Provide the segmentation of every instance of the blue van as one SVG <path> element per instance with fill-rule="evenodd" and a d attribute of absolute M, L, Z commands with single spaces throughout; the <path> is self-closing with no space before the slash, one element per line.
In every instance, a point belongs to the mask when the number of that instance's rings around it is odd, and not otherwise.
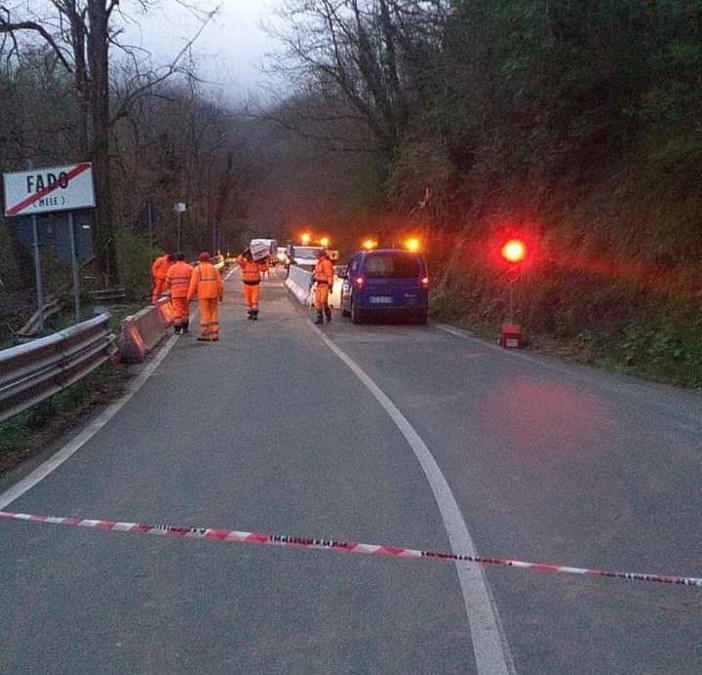
<path fill-rule="evenodd" d="M 340 306 L 342 315 L 351 317 L 352 322 L 356 324 L 371 318 L 388 318 L 397 317 L 422 324 L 427 322 L 429 279 L 426 260 L 423 254 L 403 249 L 375 249 L 356 253 L 349 261 L 342 285 Z"/>

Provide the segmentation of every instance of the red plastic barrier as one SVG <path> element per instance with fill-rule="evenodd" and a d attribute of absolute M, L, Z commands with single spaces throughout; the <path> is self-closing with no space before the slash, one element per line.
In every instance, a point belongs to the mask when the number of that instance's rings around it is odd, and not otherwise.
<path fill-rule="evenodd" d="M 173 318 L 173 310 L 169 300 L 162 300 L 156 305 L 150 306 L 142 310 L 135 315 L 127 317 L 123 322 L 122 333 L 118 341 L 120 361 L 124 363 L 140 363 L 144 361 L 146 354 L 154 348 L 163 338 L 172 324 Z"/>
<path fill-rule="evenodd" d="M 122 325 L 122 332 L 117 341 L 119 357 L 119 360 L 124 363 L 141 363 L 145 360 L 146 352 L 146 346 L 139 332 L 135 316 L 129 316 L 124 321 Z"/>
<path fill-rule="evenodd" d="M 160 320 L 163 328 L 166 329 L 172 325 L 175 314 L 170 300 L 166 299 L 159 301 L 157 305 Z"/>

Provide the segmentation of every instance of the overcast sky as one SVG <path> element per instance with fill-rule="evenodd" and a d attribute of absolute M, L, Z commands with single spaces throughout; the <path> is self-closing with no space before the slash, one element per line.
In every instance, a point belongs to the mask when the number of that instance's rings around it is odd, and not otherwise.
<path fill-rule="evenodd" d="M 265 97 L 261 90 L 270 79 L 259 72 L 266 52 L 271 50 L 275 45 L 260 27 L 260 23 L 273 21 L 275 7 L 280 4 L 280 0 L 190 0 L 190 4 L 205 12 L 221 5 L 218 15 L 210 22 L 196 42 L 194 49 L 200 76 L 213 82 L 211 88 L 216 94 L 219 90 L 226 101 L 240 101 L 246 99 L 249 93 L 258 93 Z M 120 6 L 124 15 L 129 18 L 123 38 L 133 44 L 139 45 L 153 53 L 156 61 L 165 65 L 198 30 L 198 23 L 194 16 L 174 0 L 161 0 L 159 10 L 151 10 L 147 16 L 138 12 L 136 3 L 129 0 L 123 1 Z"/>

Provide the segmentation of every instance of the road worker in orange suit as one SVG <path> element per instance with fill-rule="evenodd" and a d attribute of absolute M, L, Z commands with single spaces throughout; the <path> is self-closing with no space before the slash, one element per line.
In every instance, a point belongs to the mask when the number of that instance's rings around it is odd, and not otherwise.
<path fill-rule="evenodd" d="M 257 320 L 259 311 L 259 306 L 260 286 L 262 274 L 267 271 L 268 267 L 266 258 L 260 261 L 254 261 L 250 248 L 246 248 L 237 258 L 237 262 L 241 269 L 241 273 L 244 291 L 244 298 L 248 314 L 248 319 Z"/>
<path fill-rule="evenodd" d="M 180 252 L 175 254 L 175 263 L 169 267 L 166 277 L 166 286 L 170 292 L 171 304 L 174 314 L 174 330 L 176 334 L 189 333 L 189 305 L 188 294 L 190 286 L 190 282 L 193 270 L 190 264 L 185 261 L 185 255 Z"/>
<path fill-rule="evenodd" d="M 224 290 L 224 283 L 218 270 L 210 261 L 209 252 L 201 252 L 198 258 L 198 262 L 192 273 L 187 297 L 188 303 L 197 295 L 200 315 L 200 336 L 196 339 L 200 341 L 219 341 L 218 303 L 223 300 Z"/>
<path fill-rule="evenodd" d="M 328 303 L 330 293 L 333 287 L 333 282 L 334 272 L 333 265 L 325 249 L 321 249 L 316 252 L 317 262 L 311 279 L 315 285 L 315 305 L 317 312 L 317 317 L 315 324 L 323 324 L 323 313 L 326 317 L 327 323 L 331 322 L 331 310 Z"/>
<path fill-rule="evenodd" d="M 175 259 L 172 254 L 163 254 L 154 261 L 151 269 L 153 281 L 152 298 L 152 304 L 156 304 L 159 296 L 167 290 L 166 281 L 166 275 L 169 268 L 173 263 Z"/>

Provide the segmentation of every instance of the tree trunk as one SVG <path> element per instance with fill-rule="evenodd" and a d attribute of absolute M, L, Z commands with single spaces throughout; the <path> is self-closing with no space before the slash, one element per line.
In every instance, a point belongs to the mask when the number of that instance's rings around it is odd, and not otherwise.
<path fill-rule="evenodd" d="M 92 129 L 92 145 L 91 150 L 96 196 L 96 205 L 94 223 L 94 242 L 99 271 L 105 286 L 116 286 L 119 281 L 116 253 L 116 243 L 114 237 L 112 221 L 112 201 L 110 175 L 109 136 L 110 119 L 109 114 L 109 81 L 108 58 L 109 42 L 108 38 L 109 14 L 105 0 L 89 0 L 88 5 L 89 28 L 88 39 L 88 56 L 91 75 L 90 106 Z"/>

